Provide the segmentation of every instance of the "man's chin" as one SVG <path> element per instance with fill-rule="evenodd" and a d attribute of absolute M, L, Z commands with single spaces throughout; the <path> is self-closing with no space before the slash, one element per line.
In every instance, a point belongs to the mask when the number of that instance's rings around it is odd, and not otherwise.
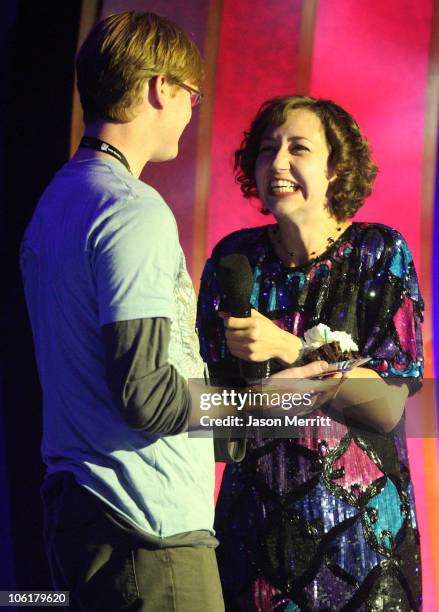
<path fill-rule="evenodd" d="M 178 145 L 174 151 L 169 151 L 157 154 L 157 155 L 150 159 L 151 162 L 161 162 L 170 161 L 174 159 L 178 156 Z"/>

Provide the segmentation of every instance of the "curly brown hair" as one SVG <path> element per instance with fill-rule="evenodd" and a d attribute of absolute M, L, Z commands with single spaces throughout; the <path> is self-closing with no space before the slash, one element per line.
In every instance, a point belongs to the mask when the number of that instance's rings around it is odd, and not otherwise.
<path fill-rule="evenodd" d="M 77 56 L 77 82 L 85 120 L 104 118 L 122 123 L 130 121 L 135 117 L 142 100 L 143 88 L 147 80 L 159 75 L 166 75 L 169 81 L 177 83 L 188 80 L 199 88 L 203 78 L 203 71 L 200 53 L 192 39 L 178 26 L 170 20 L 152 13 L 131 11 L 111 15 L 96 24 L 85 40 Z"/>
<path fill-rule="evenodd" d="M 308 96 L 286 96 L 269 99 L 262 104 L 248 132 L 244 132 L 244 138 L 239 149 L 235 151 L 235 169 L 236 177 L 245 198 L 258 197 L 255 178 L 255 169 L 261 140 L 267 127 L 283 125 L 290 111 L 302 108 L 310 110 L 318 116 L 323 126 L 329 150 L 328 165 L 336 176 L 329 186 L 328 199 L 333 213 L 338 221 L 342 221 L 354 215 L 370 194 L 378 168 L 371 158 L 370 149 L 367 141 L 361 133 L 359 126 L 351 115 L 336 103 L 330 100 L 313 98 Z M 268 210 L 263 208 L 261 212 L 268 215 Z"/>

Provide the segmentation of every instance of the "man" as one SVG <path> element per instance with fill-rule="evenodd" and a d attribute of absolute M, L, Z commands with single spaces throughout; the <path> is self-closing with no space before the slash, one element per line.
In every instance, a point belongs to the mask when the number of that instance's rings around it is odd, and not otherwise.
<path fill-rule="evenodd" d="M 85 135 L 76 154 L 55 176 L 40 200 L 22 243 L 21 266 L 43 393 L 44 428 L 42 450 L 48 473 L 41 491 L 45 508 L 45 540 L 55 589 L 70 591 L 70 610 L 143 610 L 220 611 L 223 607 L 214 549 L 217 544 L 212 532 L 214 463 L 211 440 L 188 438 L 186 431 L 190 400 L 186 379 L 203 377 L 203 367 L 194 330 L 195 295 L 186 270 L 174 216 L 158 192 L 137 179 L 146 162 L 171 160 L 177 156 L 179 139 L 201 97 L 202 68 L 198 48 L 174 23 L 150 13 L 129 12 L 110 16 L 95 26 L 83 45 L 77 60 L 78 85 L 85 119 Z"/>

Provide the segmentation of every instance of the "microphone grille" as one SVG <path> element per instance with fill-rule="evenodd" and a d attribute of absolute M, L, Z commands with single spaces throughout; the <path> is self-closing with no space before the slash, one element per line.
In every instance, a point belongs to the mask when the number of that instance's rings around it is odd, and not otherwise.
<path fill-rule="evenodd" d="M 230 303 L 242 305 L 247 308 L 249 304 L 253 283 L 253 274 L 248 260 L 246 256 L 241 254 L 230 254 L 221 259 L 218 266 L 218 274 L 221 287 L 228 299 Z"/>

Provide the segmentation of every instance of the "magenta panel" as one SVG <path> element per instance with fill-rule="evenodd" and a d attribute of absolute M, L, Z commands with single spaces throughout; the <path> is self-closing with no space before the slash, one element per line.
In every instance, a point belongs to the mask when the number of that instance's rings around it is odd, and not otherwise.
<path fill-rule="evenodd" d="M 224 0 L 217 66 L 216 93 L 214 107 L 211 166 L 211 186 L 208 207 L 208 253 L 218 240 L 233 230 L 266 223 L 267 219 L 255 210 L 256 206 L 243 199 L 232 175 L 233 154 L 261 103 L 269 97 L 294 93 L 298 61 L 298 49 L 302 0 L 276 0 L 269 2 L 265 0 Z"/>
<path fill-rule="evenodd" d="M 424 136 L 425 93 L 428 66 L 432 11 L 432 1 L 428 0 L 337 0 L 337 2 L 320 2 L 316 24 L 311 93 L 316 96 L 332 98 L 353 113 L 372 144 L 374 156 L 380 168 L 374 193 L 356 217 L 362 220 L 371 220 L 391 225 L 400 230 L 409 242 L 419 269 L 419 247 L 422 164 Z"/>

